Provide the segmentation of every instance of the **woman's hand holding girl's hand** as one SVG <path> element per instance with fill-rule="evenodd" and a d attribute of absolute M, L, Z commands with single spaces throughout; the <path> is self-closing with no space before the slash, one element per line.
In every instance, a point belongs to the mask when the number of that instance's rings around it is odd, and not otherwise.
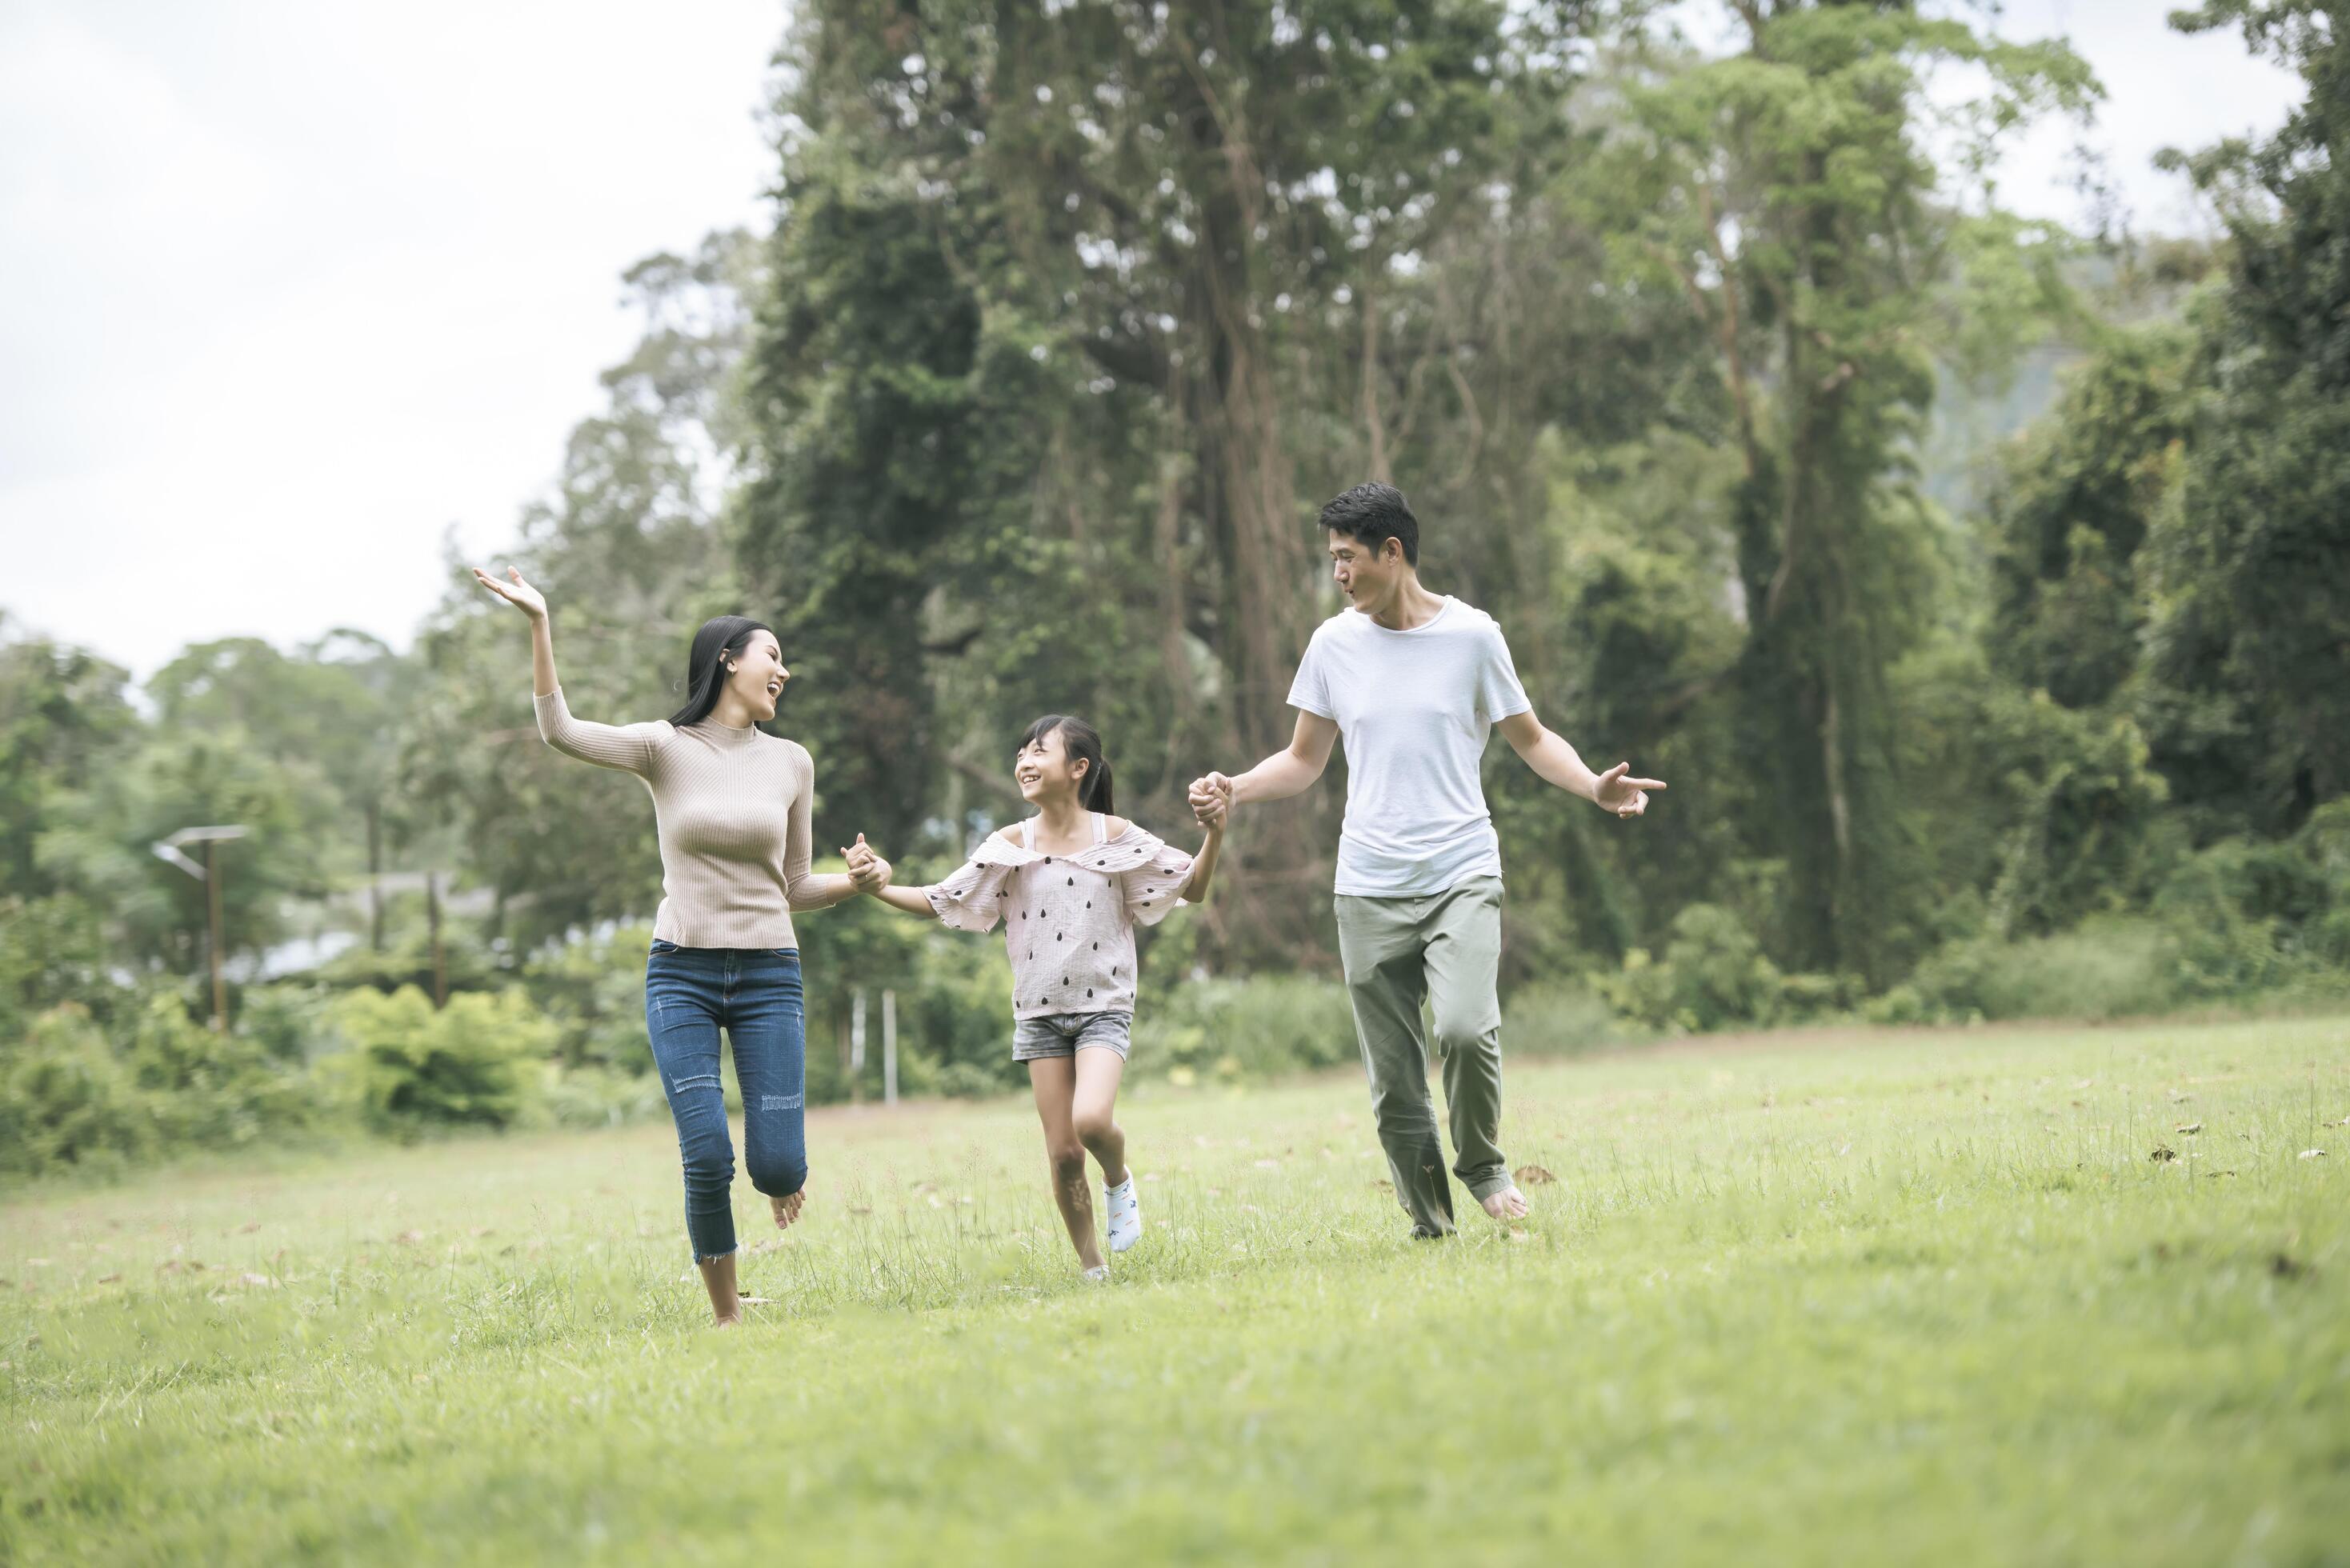
<path fill-rule="evenodd" d="M 548 612 L 546 601 L 542 593 L 525 582 L 515 568 L 508 568 L 506 582 L 502 582 L 479 568 L 471 568 L 478 583 L 494 596 L 515 606 L 534 620 L 545 619 Z"/>
<path fill-rule="evenodd" d="M 889 885 L 892 872 L 892 867 L 868 846 L 860 832 L 855 845 L 842 850 L 856 892 L 866 894 L 875 893 Z"/>

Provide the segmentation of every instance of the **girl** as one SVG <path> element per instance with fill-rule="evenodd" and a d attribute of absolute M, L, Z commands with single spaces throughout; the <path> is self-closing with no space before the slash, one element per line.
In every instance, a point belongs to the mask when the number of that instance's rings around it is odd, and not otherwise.
<path fill-rule="evenodd" d="M 615 727 L 574 719 L 556 679 L 546 598 L 512 569 L 504 583 L 475 568 L 477 582 L 529 618 L 538 729 L 546 743 L 572 757 L 639 775 L 653 796 L 664 883 L 645 981 L 649 1036 L 681 1142 L 688 1234 L 720 1328 L 741 1322 L 731 1191 L 734 1165 L 720 1079 L 719 1029 L 730 1036 L 744 1105 L 746 1164 L 754 1188 L 769 1197 L 776 1227 L 790 1226 L 803 1206 L 805 1180 L 803 991 L 792 914 L 837 904 L 862 888 L 857 877 L 810 874 L 811 760 L 803 746 L 762 732 L 788 679 L 773 630 L 743 617 L 720 617 L 702 625 L 690 645 L 686 705 L 665 721 Z"/>
<path fill-rule="evenodd" d="M 1081 719 L 1049 714 L 1031 724 L 1015 753 L 1015 783 L 1037 815 L 991 837 L 951 877 L 929 888 L 889 888 L 889 867 L 860 842 L 848 859 L 868 891 L 894 908 L 981 933 L 1003 919 L 1014 985 L 1014 1059 L 1027 1064 L 1048 1150 L 1054 1194 L 1087 1280 L 1107 1278 L 1085 1175 L 1088 1149 L 1102 1169 L 1110 1251 L 1122 1253 L 1139 1241 L 1143 1224 L 1114 1104 L 1128 1048 L 1137 978 L 1134 926 L 1158 923 L 1180 900 L 1198 903 L 1208 890 L 1223 833 L 1223 813 L 1215 806 L 1201 814 L 1207 838 L 1196 860 L 1112 815 L 1112 777 L 1097 732 Z"/>

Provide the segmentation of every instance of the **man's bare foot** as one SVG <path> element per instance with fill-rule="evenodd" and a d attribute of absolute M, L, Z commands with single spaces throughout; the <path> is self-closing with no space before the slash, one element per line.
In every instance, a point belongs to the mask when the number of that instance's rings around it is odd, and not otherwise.
<path fill-rule="evenodd" d="M 788 1228 L 798 1218 L 805 1198 L 805 1189 L 785 1196 L 771 1196 L 771 1205 L 775 1223 L 779 1231 Z"/>
<path fill-rule="evenodd" d="M 743 1315 L 739 1309 L 731 1315 L 717 1315 L 714 1320 L 714 1326 L 721 1330 L 732 1329 L 740 1326 L 743 1321 Z"/>
<path fill-rule="evenodd" d="M 1482 1200 L 1485 1212 L 1497 1220 L 1506 1220 L 1526 1217 L 1529 1212 L 1529 1206 L 1520 1190 L 1513 1185 L 1489 1195 Z"/>

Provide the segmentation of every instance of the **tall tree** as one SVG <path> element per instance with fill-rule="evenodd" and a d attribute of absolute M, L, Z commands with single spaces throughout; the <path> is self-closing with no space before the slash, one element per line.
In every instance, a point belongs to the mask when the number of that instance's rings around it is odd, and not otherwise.
<path fill-rule="evenodd" d="M 2084 65 L 2063 45 L 2010 45 L 1905 5 L 1740 3 L 1730 7 L 1744 45 L 1736 54 L 1700 61 L 1670 54 L 1627 95 L 1636 133 L 1621 139 L 1606 193 L 1636 244 L 1627 259 L 1682 296 L 1712 332 L 1742 469 L 1730 511 L 1746 640 L 1732 676 L 1746 738 L 1742 752 L 1766 772 L 1747 837 L 1783 859 L 1790 878 L 1784 955 L 1804 965 L 1887 973 L 1913 929 L 1917 865 L 1899 772 L 1898 717 L 1887 675 L 1927 622 L 1938 579 L 1937 519 L 1905 470 L 1942 353 L 1979 364 L 2011 343 L 2047 279 L 2035 277 L 2022 226 L 1994 213 L 1968 216 L 1928 146 L 1932 73 L 1953 64 L 1981 70 L 1990 95 L 1960 119 L 1987 140 L 2040 110 L 2082 109 L 2096 89 Z M 1971 167 L 1989 164 L 1987 145 L 1961 149 Z"/>
<path fill-rule="evenodd" d="M 2350 44 L 2342 6 L 2317 0 L 2217 0 L 2173 19 L 2191 34 L 2237 27 L 2252 47 L 2302 76 L 2308 91 L 2274 136 L 2258 143 L 2235 140 L 2165 161 L 2189 172 L 2220 213 L 2230 241 L 2219 285 L 2199 299 L 2199 385 L 2179 498 L 2147 544 L 2155 582 L 2147 719 L 2161 764 L 2207 836 L 2246 823 L 2270 834 L 2291 831 L 2350 786 Z"/>

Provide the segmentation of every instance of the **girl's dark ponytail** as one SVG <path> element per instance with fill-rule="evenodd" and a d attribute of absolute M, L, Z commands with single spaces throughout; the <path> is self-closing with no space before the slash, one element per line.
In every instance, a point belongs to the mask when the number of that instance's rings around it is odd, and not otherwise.
<path fill-rule="evenodd" d="M 1088 811 L 1114 815 L 1112 768 L 1106 757 L 1097 756 L 1088 771 L 1081 791 L 1081 802 Z"/>
<path fill-rule="evenodd" d="M 1086 810 L 1114 815 L 1112 769 L 1104 753 L 1099 732 L 1080 718 L 1048 713 L 1030 725 L 1014 750 L 1015 757 L 1055 730 L 1061 732 L 1066 755 L 1073 762 L 1082 760 L 1089 763 L 1080 788 L 1080 804 Z"/>

